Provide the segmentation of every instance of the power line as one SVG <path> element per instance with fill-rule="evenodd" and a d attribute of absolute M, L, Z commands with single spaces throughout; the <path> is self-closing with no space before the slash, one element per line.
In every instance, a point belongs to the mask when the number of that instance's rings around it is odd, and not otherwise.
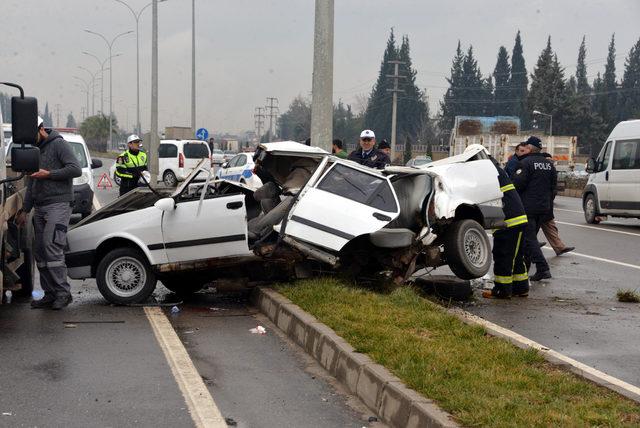
<path fill-rule="evenodd" d="M 269 118 L 269 142 L 273 141 L 273 119 L 279 115 L 278 98 L 274 97 L 268 97 L 266 98 L 268 105 L 264 108 L 269 110 L 268 116 Z"/>

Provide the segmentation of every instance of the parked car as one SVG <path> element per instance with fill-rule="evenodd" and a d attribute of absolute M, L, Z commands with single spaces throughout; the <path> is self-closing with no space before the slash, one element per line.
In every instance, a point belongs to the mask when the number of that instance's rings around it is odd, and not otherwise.
<path fill-rule="evenodd" d="M 223 158 L 225 162 L 227 162 L 233 158 L 237 153 L 233 151 L 229 150 L 225 150 L 223 153 Z"/>
<path fill-rule="evenodd" d="M 219 165 L 223 164 L 225 162 L 224 157 L 224 153 L 223 151 L 218 149 L 214 149 L 211 154 L 211 156 L 212 164 Z"/>
<path fill-rule="evenodd" d="M 432 158 L 428 156 L 416 156 L 408 161 L 406 165 L 406 166 L 411 167 L 416 167 L 420 166 L 425 165 L 432 162 Z"/>
<path fill-rule="evenodd" d="M 275 142 L 258 146 L 257 162 L 272 179 L 255 191 L 235 182 L 214 179 L 208 162 L 203 161 L 176 190 L 165 189 L 155 193 L 146 188 L 139 188 L 112 202 L 79 223 L 68 234 L 67 264 L 69 276 L 74 279 L 95 278 L 100 292 L 111 303 L 125 304 L 145 301 L 153 291 L 158 279 L 170 290 L 182 293 L 195 292 L 211 280 L 239 275 L 262 280 L 289 278 L 318 264 L 355 275 L 382 275 L 397 282 L 403 282 L 418 269 L 448 264 L 455 274 L 464 279 L 482 277 L 491 266 L 491 246 L 484 229 L 499 227 L 504 223 L 497 172 L 490 160 L 473 158 L 478 153 L 466 153 L 418 168 L 390 167 L 380 171 L 334 157 L 321 149 L 294 142 Z"/>
<path fill-rule="evenodd" d="M 216 173 L 216 179 L 223 179 L 231 181 L 236 181 L 245 184 L 254 189 L 256 189 L 263 185 L 262 181 L 253 172 L 255 165 L 253 159 L 254 153 L 250 152 L 244 152 L 238 154 L 227 162 L 223 163 L 220 169 Z"/>
<path fill-rule="evenodd" d="M 597 158 L 588 159 L 586 172 L 590 174 L 582 196 L 585 219 L 587 223 L 596 224 L 607 216 L 621 217 L 640 218 L 640 120 L 631 120 L 618 123 L 612 131 Z"/>
<path fill-rule="evenodd" d="M 203 159 L 211 159 L 211 154 L 207 142 L 196 140 L 161 140 L 159 148 L 159 171 L 158 180 L 170 187 L 175 187 L 179 181 L 184 181 L 198 164 Z"/>

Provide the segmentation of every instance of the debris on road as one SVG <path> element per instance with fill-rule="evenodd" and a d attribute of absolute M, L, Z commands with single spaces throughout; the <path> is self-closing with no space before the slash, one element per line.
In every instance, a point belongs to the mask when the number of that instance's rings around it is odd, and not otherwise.
<path fill-rule="evenodd" d="M 64 328 L 76 328 L 77 326 L 76 324 L 68 323 L 64 323 Z"/>
<path fill-rule="evenodd" d="M 237 422 L 232 418 L 225 418 L 225 421 L 228 426 L 237 426 Z"/>
<path fill-rule="evenodd" d="M 2 415 L 5 416 L 13 416 L 12 412 L 3 412 Z"/>
<path fill-rule="evenodd" d="M 266 330 L 265 327 L 258 325 L 258 326 L 249 330 L 252 334 L 257 334 L 264 335 L 266 334 Z"/>
<path fill-rule="evenodd" d="M 180 310 L 177 306 L 173 306 L 171 309 L 171 314 L 177 314 L 181 311 Z"/>
<path fill-rule="evenodd" d="M 616 294 L 617 298 L 619 302 L 632 303 L 640 303 L 640 293 L 637 292 L 637 290 L 624 289 L 619 289 Z"/>

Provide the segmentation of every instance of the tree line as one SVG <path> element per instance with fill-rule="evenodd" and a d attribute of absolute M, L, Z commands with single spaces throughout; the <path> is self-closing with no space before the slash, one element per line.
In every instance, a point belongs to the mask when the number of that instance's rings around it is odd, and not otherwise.
<path fill-rule="evenodd" d="M 489 75 L 483 75 L 475 57 L 472 44 L 464 51 L 459 41 L 454 55 L 450 72 L 446 79 L 448 86 L 434 118 L 430 113 L 426 91 L 419 88 L 416 83 L 417 71 L 413 68 L 408 35 L 403 36 L 399 44 L 392 29 L 382 59 L 377 79 L 370 92 L 364 110 L 354 114 L 351 106 L 340 101 L 334 107 L 334 136 L 349 142 L 357 141 L 359 130 L 366 128 L 374 129 L 379 140 L 391 138 L 392 80 L 387 76 L 394 75 L 394 66 L 390 61 L 401 61 L 399 74 L 403 76 L 398 87 L 404 91 L 398 96 L 397 143 L 430 145 L 441 139 L 446 141 L 456 116 L 515 116 L 521 119 L 521 128 L 525 131 L 537 128 L 548 132 L 550 123 L 547 116 L 532 115 L 534 110 L 553 116 L 553 135 L 577 135 L 579 146 L 592 153 L 597 153 L 608 134 L 618 122 L 640 116 L 640 38 L 627 54 L 621 76 L 617 75 L 615 35 L 611 36 L 604 70 L 590 81 L 587 66 L 587 44 L 584 36 L 578 50 L 575 69 L 569 70 L 562 66 L 553 48 L 550 35 L 531 72 L 527 71 L 521 34 L 517 32 L 511 53 L 503 46 L 499 46 L 495 67 Z M 283 139 L 304 140 L 310 135 L 310 100 L 299 96 L 292 101 L 288 109 L 279 119 L 279 137 Z"/>

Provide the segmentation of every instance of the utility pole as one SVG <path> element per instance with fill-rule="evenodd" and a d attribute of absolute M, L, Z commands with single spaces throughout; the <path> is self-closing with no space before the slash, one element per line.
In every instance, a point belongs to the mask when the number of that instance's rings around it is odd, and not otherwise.
<path fill-rule="evenodd" d="M 265 106 L 265 110 L 269 109 L 269 142 L 273 141 L 273 119 L 279 115 L 278 99 L 274 97 L 267 97 L 266 99 L 269 104 Z M 275 101 L 275 106 L 274 104 Z"/>
<path fill-rule="evenodd" d="M 256 113 L 254 113 L 254 120 L 256 131 L 256 132 L 258 139 L 258 144 L 260 143 L 261 133 L 262 127 L 264 123 L 264 121 L 265 115 L 262 113 L 264 109 L 261 107 L 256 107 L 255 109 Z"/>
<path fill-rule="evenodd" d="M 159 165 L 158 164 L 158 150 L 159 146 L 158 135 L 158 0 L 152 0 L 152 63 L 151 78 L 152 82 L 151 93 L 151 111 L 150 134 L 150 141 L 148 154 L 151 179 L 151 183 L 155 186 L 157 182 Z"/>
<path fill-rule="evenodd" d="M 196 128 L 196 83 L 195 60 L 195 0 L 192 0 L 192 67 L 191 108 L 191 126 L 192 136 L 195 136 Z"/>
<path fill-rule="evenodd" d="M 404 66 L 405 62 L 392 60 L 387 62 L 390 64 L 394 64 L 394 75 L 387 75 L 386 77 L 394 79 L 394 84 L 393 89 L 387 89 L 388 92 L 392 92 L 392 118 L 391 141 L 391 162 L 393 162 L 395 158 L 396 150 L 396 136 L 397 114 L 397 96 L 398 92 L 404 92 L 404 90 L 398 88 L 398 82 L 400 78 L 405 78 L 406 76 L 399 75 L 399 65 L 403 64 Z"/>
<path fill-rule="evenodd" d="M 334 0 L 316 0 L 315 5 L 314 48 L 314 55 L 312 81 L 311 144 L 331 152 L 333 132 L 333 56 L 334 34 Z"/>
<path fill-rule="evenodd" d="M 60 128 L 60 109 L 61 105 L 60 104 L 56 104 L 54 105 L 56 117 L 56 127 Z"/>

